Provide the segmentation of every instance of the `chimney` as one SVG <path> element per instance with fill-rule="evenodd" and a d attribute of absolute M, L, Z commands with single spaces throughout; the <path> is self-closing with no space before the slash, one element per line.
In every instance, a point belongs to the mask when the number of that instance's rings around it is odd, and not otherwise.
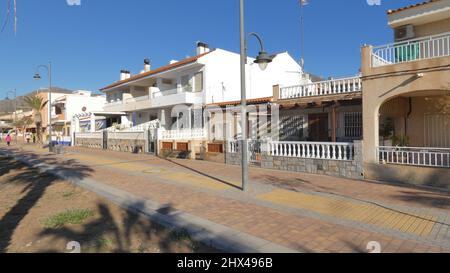
<path fill-rule="evenodd" d="M 125 79 L 127 79 L 131 78 L 131 72 L 127 70 L 125 76 L 126 74 Z"/>
<path fill-rule="evenodd" d="M 205 43 L 201 42 L 197 42 L 197 55 L 200 55 L 206 53 L 210 51 L 209 45 Z"/>
<path fill-rule="evenodd" d="M 151 70 L 151 64 L 150 59 L 146 58 L 144 61 L 144 72 L 147 72 Z"/>
<path fill-rule="evenodd" d="M 126 79 L 127 75 L 127 71 L 125 70 L 121 70 L 120 73 L 120 79 L 121 81 Z"/>

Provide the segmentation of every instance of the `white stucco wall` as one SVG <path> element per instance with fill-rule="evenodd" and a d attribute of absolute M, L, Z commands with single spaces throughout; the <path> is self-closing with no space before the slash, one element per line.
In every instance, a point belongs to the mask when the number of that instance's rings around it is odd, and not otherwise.
<path fill-rule="evenodd" d="M 199 63 L 205 64 L 205 88 L 204 101 L 207 104 L 241 100 L 240 79 L 240 55 L 236 53 L 231 52 L 220 49 L 216 49 L 215 51 L 199 59 Z M 255 59 L 249 58 L 246 68 L 247 84 L 247 99 L 253 99 L 273 96 L 273 85 L 295 85 L 301 83 L 302 70 L 299 64 L 286 52 L 277 55 L 265 71 L 261 70 L 258 65 L 253 63 Z"/>

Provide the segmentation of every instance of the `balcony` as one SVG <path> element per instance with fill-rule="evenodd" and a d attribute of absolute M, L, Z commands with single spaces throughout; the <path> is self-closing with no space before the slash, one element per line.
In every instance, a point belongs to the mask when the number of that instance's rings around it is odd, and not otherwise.
<path fill-rule="evenodd" d="M 173 106 L 183 104 L 201 104 L 203 100 L 203 92 L 179 92 L 179 89 L 173 89 L 161 91 L 157 88 L 151 88 L 151 96 L 145 96 L 130 98 L 123 100 L 119 100 L 111 102 L 105 104 L 104 109 L 105 111 L 118 112 L 130 112 L 154 108 L 163 107 Z"/>
<path fill-rule="evenodd" d="M 362 91 L 362 82 L 360 76 L 354 76 L 356 77 L 343 78 L 324 81 L 301 85 L 285 87 L 280 88 L 280 100 L 294 99 L 311 97 L 322 96 L 336 95 L 348 93 L 354 93 Z"/>
<path fill-rule="evenodd" d="M 410 62 L 430 59 L 450 56 L 450 32 L 442 34 L 400 42 L 373 48 L 372 55 L 372 67 L 378 67 L 390 65 Z"/>
<path fill-rule="evenodd" d="M 157 107 L 173 106 L 183 104 L 201 104 L 203 100 L 203 92 L 182 92 L 178 89 L 172 89 L 170 90 L 156 91 L 152 93 L 152 107 L 156 108 Z"/>

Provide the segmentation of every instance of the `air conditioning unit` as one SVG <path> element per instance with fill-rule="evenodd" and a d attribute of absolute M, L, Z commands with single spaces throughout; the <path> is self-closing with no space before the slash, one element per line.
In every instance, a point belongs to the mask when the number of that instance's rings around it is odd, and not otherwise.
<path fill-rule="evenodd" d="M 402 41 L 415 38 L 415 33 L 414 26 L 412 25 L 404 25 L 406 26 L 399 27 L 395 29 L 395 41 Z"/>

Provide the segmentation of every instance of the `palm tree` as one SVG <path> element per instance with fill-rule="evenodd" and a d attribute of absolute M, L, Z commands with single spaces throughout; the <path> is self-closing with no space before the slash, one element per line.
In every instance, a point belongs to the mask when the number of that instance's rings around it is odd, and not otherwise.
<path fill-rule="evenodd" d="M 22 118 L 14 122 L 13 125 L 15 128 L 16 129 L 20 129 L 24 134 L 28 128 L 33 122 L 32 118 L 28 117 L 22 117 Z"/>
<path fill-rule="evenodd" d="M 43 100 L 45 99 L 36 95 L 33 95 L 31 96 L 24 97 L 24 102 L 32 109 L 34 116 L 34 122 L 36 126 L 36 134 L 37 142 L 38 144 L 42 144 L 42 117 L 41 113 L 47 104 L 49 102 Z"/>

